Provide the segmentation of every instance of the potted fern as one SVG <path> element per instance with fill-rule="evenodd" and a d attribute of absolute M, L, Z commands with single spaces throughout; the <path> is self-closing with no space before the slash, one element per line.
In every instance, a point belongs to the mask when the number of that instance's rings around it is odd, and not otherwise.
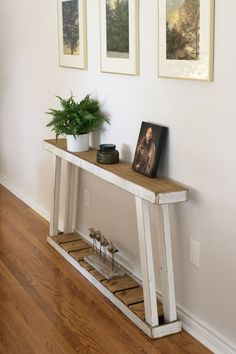
<path fill-rule="evenodd" d="M 100 127 L 103 122 L 109 123 L 108 119 L 100 110 L 99 101 L 91 98 L 88 94 L 84 99 L 79 102 L 75 101 L 75 100 L 72 94 L 69 99 L 64 99 L 59 96 L 55 96 L 60 100 L 61 109 L 51 109 L 46 113 L 52 116 L 51 121 L 46 125 L 56 134 L 56 139 L 61 135 L 67 136 L 67 147 L 68 151 L 74 152 L 78 152 L 85 151 L 89 150 L 89 133 L 94 131 Z"/>

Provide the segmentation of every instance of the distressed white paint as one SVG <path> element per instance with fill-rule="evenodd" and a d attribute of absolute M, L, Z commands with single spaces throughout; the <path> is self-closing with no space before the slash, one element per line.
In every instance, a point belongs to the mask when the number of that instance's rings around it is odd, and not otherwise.
<path fill-rule="evenodd" d="M 150 220 L 148 203 L 140 198 L 135 196 L 138 233 L 139 247 L 141 264 L 142 272 L 142 277 L 144 298 L 145 318 L 148 323 L 152 326 L 157 326 L 159 322 L 158 319 L 157 303 L 156 294 L 155 276 L 154 271 L 154 260 L 153 255 L 151 234 L 150 225 Z"/>
<path fill-rule="evenodd" d="M 60 189 L 61 169 L 61 158 L 55 155 L 53 155 L 54 167 L 54 176 L 53 185 L 51 191 L 52 196 L 51 198 L 51 202 L 50 223 L 50 236 L 56 235 L 58 232 L 59 212 L 59 207 Z"/>
<path fill-rule="evenodd" d="M 168 205 L 163 205 L 161 206 L 163 218 L 163 232 L 159 233 L 159 248 L 158 246 L 161 268 L 161 273 L 160 271 L 161 279 L 161 286 L 164 316 L 165 321 L 168 322 L 176 321 L 177 317 L 176 310 L 175 293 L 174 284 L 173 265 L 172 256 L 171 239 L 170 226 L 169 209 Z"/>
<path fill-rule="evenodd" d="M 180 192 L 162 193 L 160 193 L 157 197 L 156 204 L 168 204 L 180 202 L 189 200 L 188 199 L 188 191 L 182 191 Z"/>
<path fill-rule="evenodd" d="M 75 194 L 75 166 L 68 162 L 67 165 L 67 178 L 66 182 L 67 186 L 66 191 L 65 212 L 64 227 L 64 233 L 68 233 L 72 232 L 73 226 L 74 206 L 75 200 L 74 202 Z"/>
<path fill-rule="evenodd" d="M 73 212 L 72 229 L 73 230 L 75 230 L 77 225 L 78 211 L 78 202 L 80 193 L 79 190 L 79 178 L 80 170 L 79 168 L 74 166 L 75 168 L 74 186 L 74 202 L 72 212 Z"/>

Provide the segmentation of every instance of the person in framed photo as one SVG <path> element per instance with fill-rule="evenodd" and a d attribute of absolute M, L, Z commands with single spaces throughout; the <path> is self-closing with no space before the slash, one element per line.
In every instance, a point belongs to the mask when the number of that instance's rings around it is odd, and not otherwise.
<path fill-rule="evenodd" d="M 156 148 L 155 144 L 153 140 L 153 131 L 152 127 L 148 127 L 145 134 L 140 140 L 137 147 L 136 154 L 136 160 L 134 165 L 134 169 L 139 172 L 146 175 L 150 175 L 151 172 L 153 168 L 155 160 Z"/>
<path fill-rule="evenodd" d="M 138 172 L 149 177 L 155 177 L 160 157 L 160 154 L 163 141 L 167 128 L 145 122 L 142 123 L 139 136 L 134 158 L 132 166 L 133 169 Z"/>

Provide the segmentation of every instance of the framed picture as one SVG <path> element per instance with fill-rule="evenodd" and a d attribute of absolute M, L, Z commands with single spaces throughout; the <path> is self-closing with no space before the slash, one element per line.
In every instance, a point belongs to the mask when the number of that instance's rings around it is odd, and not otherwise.
<path fill-rule="evenodd" d="M 138 57 L 138 0 L 100 0 L 100 15 L 101 37 L 101 71 L 104 72 L 137 75 L 139 70 Z"/>
<path fill-rule="evenodd" d="M 86 0 L 58 0 L 58 23 L 59 45 L 59 60 L 60 66 L 71 67 L 76 68 L 85 69 L 87 65 L 87 57 L 86 14 Z"/>
<path fill-rule="evenodd" d="M 149 123 L 150 122 L 142 122 L 137 144 L 136 148 L 133 162 L 132 166 L 133 170 L 138 172 L 149 177 L 155 177 L 157 173 L 158 166 L 160 159 L 163 144 L 167 132 L 167 128 L 165 127 Z"/>
<path fill-rule="evenodd" d="M 159 77 L 186 79 L 191 79 L 209 81 L 213 81 L 213 42 L 214 10 L 214 0 L 159 0 Z"/>

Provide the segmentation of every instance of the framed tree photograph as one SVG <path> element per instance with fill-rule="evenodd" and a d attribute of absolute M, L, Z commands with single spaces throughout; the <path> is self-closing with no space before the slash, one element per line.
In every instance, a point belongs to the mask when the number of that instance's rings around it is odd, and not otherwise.
<path fill-rule="evenodd" d="M 213 81 L 213 54 L 214 0 L 159 0 L 159 77 L 200 80 L 209 81 Z"/>
<path fill-rule="evenodd" d="M 100 10 L 101 42 L 101 71 L 103 72 L 118 73 L 123 74 L 138 75 L 139 70 L 138 55 L 139 40 L 138 37 L 138 0 L 100 0 Z"/>
<path fill-rule="evenodd" d="M 70 67 L 84 69 L 87 67 L 87 53 L 86 18 L 86 0 L 58 0 L 58 23 L 59 45 L 59 62 L 60 66 Z"/>
<path fill-rule="evenodd" d="M 147 122 L 142 122 L 137 144 L 136 148 L 133 162 L 132 169 L 140 173 L 149 177 L 154 177 L 156 176 L 159 163 L 161 155 L 163 145 L 167 132 L 167 128 L 162 126 L 157 125 Z"/>

